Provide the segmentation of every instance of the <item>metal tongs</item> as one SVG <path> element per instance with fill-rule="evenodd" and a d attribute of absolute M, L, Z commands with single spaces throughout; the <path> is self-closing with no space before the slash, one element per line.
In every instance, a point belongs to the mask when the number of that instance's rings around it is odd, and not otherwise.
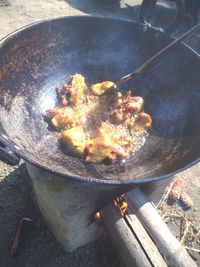
<path fill-rule="evenodd" d="M 173 41 L 165 47 L 158 52 L 156 54 L 146 61 L 141 65 L 135 69 L 135 70 L 119 79 L 120 80 L 116 81 L 114 86 L 110 88 L 104 93 L 102 95 L 108 94 L 115 89 L 115 90 L 118 89 L 128 81 L 132 78 L 136 77 L 138 75 L 148 66 L 148 67 L 152 65 L 159 59 L 164 55 L 165 55 L 168 50 L 176 44 L 178 43 L 188 36 L 193 32 L 199 27 L 200 27 L 200 23 L 197 24 L 182 35 L 178 38 Z"/>

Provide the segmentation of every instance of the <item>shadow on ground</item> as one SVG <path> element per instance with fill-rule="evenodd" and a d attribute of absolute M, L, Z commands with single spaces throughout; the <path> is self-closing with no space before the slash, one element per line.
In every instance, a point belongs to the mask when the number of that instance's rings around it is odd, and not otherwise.
<path fill-rule="evenodd" d="M 138 0 L 138 5 L 131 5 L 131 1 L 123 1 L 123 5 L 120 5 L 120 1 L 118 0 L 81 0 L 83 1 L 77 0 L 65 0 L 68 4 L 74 8 L 86 13 L 89 14 L 96 16 L 100 15 L 101 16 L 108 16 L 121 18 L 133 20 L 137 20 L 139 12 L 140 6 L 141 1 L 139 1 Z"/>
<path fill-rule="evenodd" d="M 95 16 L 107 16 L 119 18 L 124 19 L 128 19 L 138 22 L 139 16 L 140 8 L 142 1 L 134 1 L 126 0 L 128 1 L 110 0 L 65 0 L 69 5 L 76 9 L 88 14 Z M 160 27 L 164 29 L 171 24 L 176 14 L 176 6 L 175 1 L 164 1 L 158 1 L 155 9 L 151 11 L 153 13 L 148 13 L 148 21 L 157 27 Z M 184 31 L 185 27 L 187 28 L 191 27 L 197 22 L 199 6 L 194 16 L 193 12 L 195 12 L 194 8 L 191 10 L 186 6 L 187 7 L 185 15 L 182 18 L 181 26 L 177 30 Z"/>
<path fill-rule="evenodd" d="M 25 164 L 22 164 L 16 168 L 8 175 L 0 181 L 0 212 L 1 216 L 0 221 L 0 235 L 1 239 L 0 246 L 0 267 L 22 267 L 26 266 L 35 267 L 62 267 L 66 266 L 75 267 L 90 267 L 117 267 L 121 266 L 114 249 L 109 239 L 105 236 L 93 243 L 78 249 L 72 253 L 65 253 L 61 246 L 57 244 L 53 236 L 49 231 L 41 216 L 39 211 L 35 204 L 32 189 L 31 181 L 28 173 Z M 27 217 L 33 219 L 33 228 L 20 251 L 18 257 L 14 258 L 10 256 L 10 252 L 12 241 L 15 235 L 18 224 L 23 217 Z M 5 168 L 5 175 L 6 173 L 7 165 L 3 165 Z"/>

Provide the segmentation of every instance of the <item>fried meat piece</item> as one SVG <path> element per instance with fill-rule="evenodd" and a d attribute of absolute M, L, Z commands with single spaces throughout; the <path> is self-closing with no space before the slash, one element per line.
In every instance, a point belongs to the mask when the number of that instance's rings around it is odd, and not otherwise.
<path fill-rule="evenodd" d="M 60 105 L 63 106 L 63 107 L 68 105 L 68 84 L 66 83 L 65 82 L 61 89 L 57 88 L 56 89 L 57 96 L 59 101 Z"/>
<path fill-rule="evenodd" d="M 74 113 L 72 108 L 68 107 L 63 107 L 65 108 L 60 108 L 54 109 L 55 114 L 51 120 L 51 121 L 54 126 L 55 127 L 59 129 L 63 128 L 67 125 L 71 123 L 73 120 Z M 47 112 L 52 114 L 50 115 L 53 115 L 53 110 L 51 110 Z"/>
<path fill-rule="evenodd" d="M 91 85 L 90 91 L 91 90 L 93 94 L 98 95 L 100 95 L 107 91 L 109 89 L 113 87 L 115 87 L 115 83 L 114 83 L 110 81 L 105 81 L 101 83 L 98 83 Z"/>
<path fill-rule="evenodd" d="M 83 152 L 85 148 L 86 142 L 86 135 L 82 126 L 78 126 L 67 130 L 62 131 L 61 136 L 61 141 L 67 148 L 72 154 L 77 155 L 81 155 Z"/>
<path fill-rule="evenodd" d="M 82 103 L 82 102 L 84 98 L 84 93 L 87 89 L 87 87 L 85 83 L 85 79 L 82 75 L 78 74 L 76 74 L 72 76 L 71 80 L 68 85 L 65 83 L 61 89 L 58 89 L 57 87 L 57 95 L 61 106 L 67 106 L 68 104 L 75 105 Z"/>
<path fill-rule="evenodd" d="M 87 89 L 87 87 L 85 83 L 85 79 L 82 75 L 78 74 L 76 74 L 72 76 L 72 79 L 68 88 L 69 94 L 70 94 L 69 101 L 71 104 L 76 105 L 79 103 L 81 103 L 83 99 L 84 93 Z"/>
<path fill-rule="evenodd" d="M 111 117 L 113 121 L 113 123 L 117 125 L 121 124 L 126 121 L 126 120 L 131 118 L 134 114 L 136 114 L 140 112 L 143 106 L 144 102 L 142 97 L 136 96 L 131 96 L 131 91 L 129 90 L 124 96 L 120 93 L 118 92 L 115 97 L 115 99 L 113 105 L 113 112 L 111 113 Z"/>
<path fill-rule="evenodd" d="M 135 117 L 137 118 L 131 118 L 128 122 L 128 127 L 136 132 L 140 132 L 145 130 L 149 128 L 152 124 L 152 120 L 151 116 L 146 113 L 142 112 L 140 113 Z"/>
<path fill-rule="evenodd" d="M 92 138 L 87 144 L 85 150 L 86 158 L 86 162 L 92 162 L 94 163 L 99 162 L 106 159 L 110 161 L 114 161 L 117 158 L 123 158 L 129 156 L 133 143 L 128 137 L 123 135 L 116 129 L 106 123 L 103 123 L 99 130 L 99 132 L 96 137 Z"/>
<path fill-rule="evenodd" d="M 51 118 L 51 122 L 55 128 L 56 127 L 58 129 L 62 129 L 65 127 L 69 127 L 80 126 L 84 124 L 86 120 L 86 113 L 85 113 L 80 109 L 74 109 L 69 106 L 65 107 L 61 107 L 50 109 L 47 111 L 47 115 Z"/>

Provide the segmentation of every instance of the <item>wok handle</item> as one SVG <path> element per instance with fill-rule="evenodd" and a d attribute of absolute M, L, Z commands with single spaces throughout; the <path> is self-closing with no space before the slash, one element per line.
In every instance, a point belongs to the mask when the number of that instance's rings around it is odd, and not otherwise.
<path fill-rule="evenodd" d="M 1 160 L 6 163 L 12 166 L 17 165 L 19 164 L 20 158 L 7 146 L 0 142 L 0 160 Z"/>
<path fill-rule="evenodd" d="M 163 33 L 172 34 L 177 28 L 181 22 L 185 13 L 185 1 L 183 0 L 176 0 L 176 14 L 171 24 L 167 26 L 165 30 L 159 27 L 157 27 L 153 26 L 149 20 L 149 16 L 152 15 L 153 12 L 156 6 L 157 0 L 143 0 L 140 10 L 139 19 L 139 23 L 146 27 L 146 28 L 150 28 L 157 31 L 159 33 Z"/>

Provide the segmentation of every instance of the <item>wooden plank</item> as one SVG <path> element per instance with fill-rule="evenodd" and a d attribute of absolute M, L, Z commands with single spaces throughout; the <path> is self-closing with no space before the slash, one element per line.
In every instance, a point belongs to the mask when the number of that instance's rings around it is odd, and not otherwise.
<path fill-rule="evenodd" d="M 119 211 L 113 204 L 109 204 L 101 211 L 101 215 L 104 223 L 106 227 L 108 234 L 110 237 L 114 245 L 118 250 L 123 260 L 127 267 L 132 267 L 134 266 L 139 267 L 143 266 L 148 267 L 152 267 L 152 265 L 148 259 L 143 249 L 140 245 L 136 237 L 135 237 L 125 221 L 121 216 L 120 212 Z"/>
<path fill-rule="evenodd" d="M 128 225 L 132 231 L 137 237 L 140 243 L 144 249 L 149 259 L 153 266 L 160 267 L 167 267 L 167 265 L 157 248 L 155 244 L 152 240 L 147 232 L 135 214 L 135 210 L 132 204 L 130 203 L 128 203 L 128 208 L 126 212 L 125 219 L 126 220 Z"/>
<path fill-rule="evenodd" d="M 156 210 L 139 188 L 135 188 L 126 194 L 126 199 L 128 203 L 136 207 L 137 211 L 136 215 L 140 220 L 157 246 L 161 254 L 162 254 L 169 266 L 174 267 L 172 266 L 181 267 L 196 267 L 196 265 L 187 252 L 177 239 L 173 235 Z"/>

